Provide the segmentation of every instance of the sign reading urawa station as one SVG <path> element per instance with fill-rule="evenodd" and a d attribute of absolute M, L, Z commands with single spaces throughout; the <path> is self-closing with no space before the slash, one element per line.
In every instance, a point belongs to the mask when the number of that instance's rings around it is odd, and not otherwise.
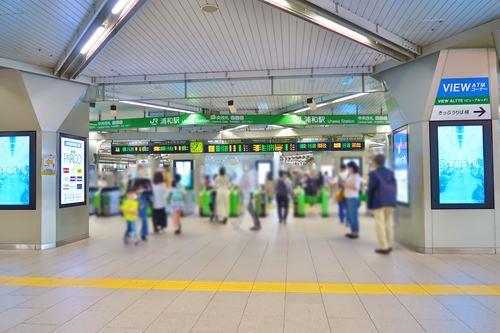
<path fill-rule="evenodd" d="M 244 115 L 231 115 L 229 114 L 205 116 L 201 114 L 193 114 L 189 115 L 182 115 L 155 117 L 120 119 L 112 120 L 90 121 L 90 131 L 129 129 L 136 128 L 167 127 L 199 125 L 270 125 L 291 126 L 350 125 L 389 125 L 389 120 L 387 115 L 294 115 L 290 114 L 278 115 L 260 115 L 256 114 Z"/>

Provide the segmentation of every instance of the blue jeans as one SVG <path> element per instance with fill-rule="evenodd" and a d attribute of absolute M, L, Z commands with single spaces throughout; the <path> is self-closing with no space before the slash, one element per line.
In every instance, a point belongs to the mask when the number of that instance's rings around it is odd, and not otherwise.
<path fill-rule="evenodd" d="M 136 222 L 132 221 L 126 221 L 126 229 L 124 237 L 125 241 L 129 240 L 132 237 L 133 240 L 137 240 L 138 237 L 137 234 Z"/>
<path fill-rule="evenodd" d="M 340 201 L 338 202 L 339 218 L 341 223 L 343 223 L 346 217 L 345 216 L 345 201 Z"/>
<path fill-rule="evenodd" d="M 147 209 L 145 209 L 139 211 L 139 215 L 141 222 L 141 237 L 143 238 L 148 236 L 148 222 Z"/>
<path fill-rule="evenodd" d="M 345 200 L 347 211 L 347 218 L 349 222 L 351 228 L 351 232 L 354 233 L 358 233 L 359 231 L 359 220 L 358 216 L 359 200 L 358 198 L 346 198 Z"/>

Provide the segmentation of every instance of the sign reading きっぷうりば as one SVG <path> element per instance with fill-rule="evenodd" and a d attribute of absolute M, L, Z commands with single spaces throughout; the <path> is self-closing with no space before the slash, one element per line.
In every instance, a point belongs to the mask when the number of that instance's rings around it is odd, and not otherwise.
<path fill-rule="evenodd" d="M 490 94 L 488 77 L 478 77 L 476 78 L 442 78 L 440 82 L 433 109 L 431 120 L 486 120 L 491 119 Z"/>

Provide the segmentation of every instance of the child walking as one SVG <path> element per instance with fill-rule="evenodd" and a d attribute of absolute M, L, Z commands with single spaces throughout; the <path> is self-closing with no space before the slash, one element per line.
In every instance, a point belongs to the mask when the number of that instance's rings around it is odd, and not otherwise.
<path fill-rule="evenodd" d="M 185 195 L 186 195 L 184 190 L 180 184 L 180 179 L 181 179 L 180 175 L 175 175 L 175 179 L 172 182 L 172 187 L 169 196 L 170 208 L 173 218 L 173 222 L 175 229 L 175 234 L 178 235 L 181 233 L 181 217 L 184 209 L 185 201 Z"/>
<path fill-rule="evenodd" d="M 124 218 L 126 222 L 126 229 L 124 239 L 125 244 L 129 244 L 131 237 L 135 245 L 137 245 L 140 243 L 139 242 L 137 231 L 137 226 L 136 226 L 139 213 L 139 204 L 136 191 L 134 188 L 130 188 L 127 192 L 127 197 L 123 202 L 121 206 L 121 210 L 123 214 Z"/>

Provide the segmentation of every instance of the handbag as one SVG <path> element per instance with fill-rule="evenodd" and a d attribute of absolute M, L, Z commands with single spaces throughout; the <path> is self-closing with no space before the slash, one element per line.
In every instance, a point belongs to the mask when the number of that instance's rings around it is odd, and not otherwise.
<path fill-rule="evenodd" d="M 345 200 L 344 191 L 344 190 L 345 189 L 341 188 L 336 192 L 335 197 L 335 198 L 337 202 L 341 202 Z"/>

